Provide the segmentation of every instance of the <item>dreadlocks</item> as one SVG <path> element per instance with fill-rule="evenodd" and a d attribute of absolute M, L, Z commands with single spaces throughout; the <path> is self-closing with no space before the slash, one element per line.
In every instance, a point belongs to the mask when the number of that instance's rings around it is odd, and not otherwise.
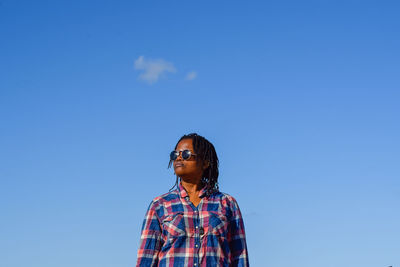
<path fill-rule="evenodd" d="M 219 190 L 218 181 L 219 172 L 218 169 L 219 161 L 214 147 L 212 143 L 202 136 L 195 133 L 192 133 L 187 135 L 183 135 L 176 144 L 175 149 L 176 150 L 178 144 L 181 140 L 186 139 L 191 139 L 193 143 L 193 147 L 194 151 L 198 156 L 197 157 L 202 160 L 201 162 L 205 161 L 209 162 L 209 166 L 203 172 L 202 183 L 206 190 L 206 195 L 209 196 L 215 192 Z M 175 185 L 170 190 L 178 186 L 178 176 L 176 176 L 176 181 Z M 172 164 L 173 160 L 170 160 L 168 166 L 169 169 Z"/>

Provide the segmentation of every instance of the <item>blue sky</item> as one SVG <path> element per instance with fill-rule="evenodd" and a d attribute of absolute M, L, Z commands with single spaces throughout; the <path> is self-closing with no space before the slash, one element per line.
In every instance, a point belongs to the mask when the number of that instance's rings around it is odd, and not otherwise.
<path fill-rule="evenodd" d="M 244 218 L 251 266 L 297 267 L 400 266 L 400 199 L 399 140 L 400 4 L 396 1 L 199 1 L 18 1 L 2 0 L 0 4 L 0 198 L 0 265 L 10 267 L 121 267 L 134 266 L 143 216 L 152 198 L 166 192 L 174 183 L 173 171 L 167 168 L 169 153 L 181 135 L 197 131 L 215 144 L 220 160 L 220 189 L 238 199 Z"/>

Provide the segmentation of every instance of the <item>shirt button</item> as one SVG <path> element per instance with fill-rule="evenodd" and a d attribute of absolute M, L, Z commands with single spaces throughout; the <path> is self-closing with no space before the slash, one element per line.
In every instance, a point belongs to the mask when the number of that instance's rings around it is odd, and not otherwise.
<path fill-rule="evenodd" d="M 194 266 L 198 265 L 196 264 L 198 263 L 194 263 Z"/>
<path fill-rule="evenodd" d="M 194 227 L 197 229 L 200 227 L 198 226 Z"/>
<path fill-rule="evenodd" d="M 198 245 L 198 244 L 196 244 L 195 246 L 197 249 Z"/>

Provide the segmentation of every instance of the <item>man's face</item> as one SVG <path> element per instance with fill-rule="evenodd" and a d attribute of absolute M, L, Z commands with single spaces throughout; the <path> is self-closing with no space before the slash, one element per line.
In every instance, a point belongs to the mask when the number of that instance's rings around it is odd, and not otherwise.
<path fill-rule="evenodd" d="M 197 182 L 201 180 L 203 172 L 203 168 L 198 159 L 198 155 L 192 155 L 189 159 L 185 160 L 182 159 L 182 150 L 191 150 L 192 154 L 196 154 L 193 148 L 193 144 L 192 139 L 183 139 L 177 144 L 176 151 L 180 152 L 179 156 L 174 160 L 173 165 L 176 175 L 185 180 L 193 182 Z"/>

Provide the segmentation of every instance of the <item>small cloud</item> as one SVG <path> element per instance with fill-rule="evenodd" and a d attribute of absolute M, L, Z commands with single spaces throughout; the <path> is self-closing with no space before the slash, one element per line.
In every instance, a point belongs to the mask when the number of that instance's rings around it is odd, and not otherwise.
<path fill-rule="evenodd" d="M 159 78 L 166 75 L 166 73 L 173 73 L 177 72 L 173 64 L 162 59 L 145 59 L 144 56 L 140 56 L 139 58 L 135 60 L 134 64 L 134 68 L 137 70 L 142 70 L 143 72 L 139 75 L 139 79 L 140 79 L 149 83 L 150 84 L 157 82 Z"/>
<path fill-rule="evenodd" d="M 189 80 L 194 80 L 197 76 L 197 72 L 193 71 L 192 71 L 187 74 L 185 79 L 191 81 Z"/>

